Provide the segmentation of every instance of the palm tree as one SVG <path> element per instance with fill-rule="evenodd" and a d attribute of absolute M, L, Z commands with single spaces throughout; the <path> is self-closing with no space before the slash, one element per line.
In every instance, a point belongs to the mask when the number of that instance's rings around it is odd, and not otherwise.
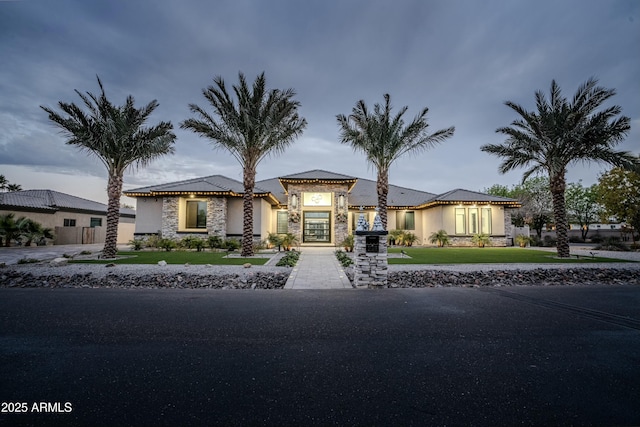
<path fill-rule="evenodd" d="M 443 247 L 446 245 L 450 244 L 450 239 L 447 232 L 443 229 L 442 229 L 432 233 L 429 237 L 429 241 L 434 244 L 437 244 L 438 247 Z"/>
<path fill-rule="evenodd" d="M 501 127 L 495 131 L 507 135 L 507 140 L 502 144 L 485 144 L 480 150 L 504 158 L 498 169 L 502 174 L 519 167 L 528 167 L 523 176 L 523 181 L 533 174 L 543 172 L 548 175 L 551 194 L 557 235 L 557 253 L 559 257 L 569 257 L 568 226 L 565 202 L 566 174 L 568 166 L 581 162 L 595 161 L 625 167 L 637 167 L 638 160 L 628 152 L 616 151 L 612 148 L 624 139 L 630 128 L 630 118 L 623 116 L 617 117 L 621 112 L 621 107 L 615 106 L 598 110 L 605 101 L 615 95 L 615 90 L 597 86 L 597 79 L 590 78 L 578 88 L 572 100 L 568 100 L 562 96 L 560 88 L 554 79 L 552 80 L 549 100 L 541 90 L 535 93 L 537 111 L 528 111 L 520 105 L 507 101 L 505 104 L 516 112 L 520 117 L 512 122 L 510 127 Z"/>
<path fill-rule="evenodd" d="M 389 170 L 392 163 L 401 156 L 408 153 L 416 153 L 430 148 L 454 135 L 455 127 L 439 130 L 432 134 L 427 133 L 428 124 L 426 117 L 429 108 L 424 108 L 406 127 L 403 116 L 409 107 L 403 107 L 393 118 L 391 114 L 390 94 L 384 94 L 385 105 L 375 104 L 373 112 L 369 111 L 363 100 L 358 101 L 348 117 L 341 114 L 336 116 L 340 129 L 340 138 L 342 143 L 350 144 L 354 150 L 362 152 L 367 156 L 367 160 L 377 169 L 377 193 L 380 218 L 385 229 L 387 229 L 387 198 L 389 186 L 388 181 Z"/>
<path fill-rule="evenodd" d="M 21 185 L 11 183 L 6 186 L 7 191 L 10 192 L 15 192 L 22 191 L 22 189 Z"/>
<path fill-rule="evenodd" d="M 253 256 L 253 192 L 257 166 L 261 160 L 267 156 L 283 152 L 303 131 L 306 126 L 306 120 L 298 115 L 299 102 L 292 100 L 296 93 L 293 89 L 280 90 L 276 89 L 267 90 L 264 72 L 257 77 L 251 89 L 247 84 L 244 74 L 239 72 L 239 85 L 233 85 L 236 101 L 229 95 L 222 77 L 217 76 L 213 79 L 215 86 L 210 86 L 203 90 L 203 95 L 213 108 L 213 115 L 197 105 L 189 104 L 190 110 L 197 116 L 186 120 L 181 124 L 181 128 L 188 129 L 211 140 L 214 147 L 228 150 L 243 167 L 243 227 L 242 256 Z"/>
<path fill-rule="evenodd" d="M 117 232 L 119 217 L 119 211 L 124 172 L 127 168 L 145 166 L 155 159 L 167 154 L 173 153 L 176 136 L 172 133 L 173 125 L 169 122 L 161 122 L 154 126 L 144 126 L 149 116 L 159 105 L 156 99 L 138 110 L 134 105 L 134 99 L 130 94 L 126 99 L 125 104 L 121 106 L 113 105 L 107 98 L 101 80 L 97 78 L 101 93 L 97 96 L 89 92 L 85 94 L 75 90 L 82 100 L 87 111 L 73 103 L 58 102 L 59 107 L 66 116 L 61 115 L 50 108 L 41 106 L 49 115 L 49 119 L 57 125 L 68 139 L 66 143 L 75 146 L 86 153 L 95 155 L 106 166 L 108 173 L 108 202 L 106 235 L 103 256 L 111 259 L 116 256 Z"/>
<path fill-rule="evenodd" d="M 4 191 L 8 189 L 7 188 L 9 184 L 9 182 L 4 175 L 0 175 L 0 191 Z"/>
<path fill-rule="evenodd" d="M 24 216 L 16 219 L 14 213 L 8 213 L 0 216 L 0 235 L 4 240 L 4 246 L 8 247 L 11 245 L 11 241 L 19 237 L 21 233 L 20 227 L 20 223 L 24 220 Z"/>

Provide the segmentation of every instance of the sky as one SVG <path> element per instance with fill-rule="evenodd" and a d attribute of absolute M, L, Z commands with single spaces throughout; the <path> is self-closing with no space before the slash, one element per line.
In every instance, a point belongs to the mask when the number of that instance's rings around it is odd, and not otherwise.
<path fill-rule="evenodd" d="M 494 131 L 518 118 L 503 102 L 513 101 L 532 111 L 536 91 L 548 92 L 554 78 L 569 99 L 590 76 L 618 93 L 604 105 L 620 105 L 631 121 L 631 132 L 618 149 L 640 154 L 640 1 L 634 0 L 385 0 L 196 0 L 40 0 L 0 1 L 0 174 L 25 189 L 50 189 L 106 203 L 106 170 L 102 163 L 71 146 L 39 106 L 56 108 L 59 101 L 82 103 L 75 91 L 99 93 L 96 75 L 101 78 L 110 101 L 120 105 L 131 94 L 139 108 L 155 99 L 160 103 L 147 124 L 170 121 L 176 134 L 175 153 L 125 175 L 124 190 L 150 185 L 218 174 L 242 181 L 242 168 L 230 154 L 214 148 L 211 142 L 179 127 L 182 121 L 192 116 L 188 104 L 209 107 L 201 92 L 220 75 L 229 86 L 237 83 L 239 71 L 251 82 L 264 70 L 268 88 L 295 89 L 300 113 L 309 122 L 302 136 L 283 154 L 265 159 L 258 167 L 258 180 L 318 169 L 375 180 L 375 172 L 363 156 L 339 141 L 338 114 L 348 115 L 359 99 L 371 107 L 389 93 L 395 111 L 407 105 L 407 121 L 428 106 L 429 133 L 455 125 L 455 136 L 428 151 L 399 158 L 390 169 L 389 183 L 439 194 L 457 188 L 481 191 L 495 184 L 512 185 L 520 182 L 523 170 L 499 174 L 500 159 L 480 151 L 482 144 L 504 142 L 504 136 Z M 571 167 L 567 180 L 592 185 L 609 166 L 593 163 Z M 123 202 L 134 205 L 134 199 L 123 198 Z"/>

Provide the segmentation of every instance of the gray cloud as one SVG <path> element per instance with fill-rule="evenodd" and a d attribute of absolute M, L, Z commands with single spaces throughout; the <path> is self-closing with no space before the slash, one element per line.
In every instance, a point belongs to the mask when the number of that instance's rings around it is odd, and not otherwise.
<path fill-rule="evenodd" d="M 270 87 L 295 88 L 309 124 L 305 134 L 282 156 L 266 159 L 259 167 L 259 179 L 316 168 L 375 179 L 363 156 L 340 144 L 334 115 L 347 114 L 360 98 L 372 105 L 388 92 L 396 109 L 408 104 L 410 117 L 428 105 L 431 131 L 455 125 L 457 134 L 449 141 L 421 155 L 401 159 L 391 170 L 392 183 L 440 193 L 457 187 L 478 190 L 496 183 L 516 183 L 522 175 L 516 172 L 503 176 L 497 173 L 498 160 L 478 151 L 481 144 L 502 141 L 495 128 L 509 124 L 515 117 L 503 103 L 508 99 L 533 109 L 535 90 L 547 90 L 554 77 L 570 97 L 579 84 L 594 74 L 604 86 L 618 89 L 613 102 L 623 107 L 623 113 L 633 119 L 632 133 L 621 148 L 639 153 L 640 87 L 640 59 L 635 53 L 640 36 L 640 3 L 634 0 L 582 0 L 522 2 L 495 0 L 480 2 L 463 0 L 445 1 L 277 1 L 167 2 L 55 1 L 34 0 L 27 2 L 0 2 L 0 134 L 0 165 L 20 165 L 52 171 L 105 176 L 103 166 L 64 144 L 64 139 L 51 124 L 39 105 L 55 106 L 59 100 L 80 102 L 73 90 L 97 92 L 96 73 L 101 77 L 111 100 L 120 103 L 131 93 L 140 106 L 156 98 L 160 104 L 151 120 L 170 120 L 176 128 L 189 116 L 188 103 L 206 104 L 200 92 L 219 74 L 232 85 L 241 69 L 250 79 L 265 70 Z M 127 188 L 217 173 L 241 180 L 241 171 L 233 158 L 192 133 L 177 129 L 176 155 L 126 175 Z M 602 167 L 593 165 L 570 170 L 570 179 L 593 183 Z M 12 176 L 11 182 L 20 182 L 20 176 Z"/>

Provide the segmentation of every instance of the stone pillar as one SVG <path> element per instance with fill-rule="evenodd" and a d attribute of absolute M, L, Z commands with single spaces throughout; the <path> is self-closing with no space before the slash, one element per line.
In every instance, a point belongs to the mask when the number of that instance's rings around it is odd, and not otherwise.
<path fill-rule="evenodd" d="M 218 236 L 222 238 L 226 237 L 227 206 L 227 199 L 223 197 L 212 197 L 208 199 L 207 208 L 207 229 L 208 235 Z"/>
<path fill-rule="evenodd" d="M 505 246 L 511 245 L 515 244 L 513 240 L 515 236 L 514 229 L 512 222 L 512 214 L 513 210 L 505 207 L 503 211 L 504 212 L 504 216 Z"/>
<path fill-rule="evenodd" d="M 162 220 L 162 225 L 161 232 L 163 238 L 177 238 L 178 224 L 179 205 L 177 197 L 163 197 Z"/>
<path fill-rule="evenodd" d="M 354 275 L 354 282 L 357 288 L 382 288 L 387 287 L 388 281 L 387 237 L 388 231 L 355 231 L 354 240 L 354 252 L 355 256 Z"/>

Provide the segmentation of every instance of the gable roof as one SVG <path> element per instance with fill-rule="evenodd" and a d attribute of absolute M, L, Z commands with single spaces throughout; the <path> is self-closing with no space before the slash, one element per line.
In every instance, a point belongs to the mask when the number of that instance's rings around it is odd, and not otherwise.
<path fill-rule="evenodd" d="M 343 183 L 348 183 L 349 185 L 348 191 L 351 191 L 358 180 L 358 178 L 354 177 L 318 169 L 308 171 L 284 176 L 278 178 L 283 188 L 287 191 L 288 189 L 288 184 L 305 183 L 320 183 L 324 184 Z"/>
<path fill-rule="evenodd" d="M 461 189 L 455 189 L 448 192 L 440 194 L 425 202 L 417 206 L 417 208 L 425 208 L 430 206 L 446 204 L 490 204 L 508 205 L 511 207 L 521 207 L 521 204 L 515 199 L 491 195 L 484 193 Z"/>
<path fill-rule="evenodd" d="M 33 190 L 25 190 L 14 192 L 0 193 L 0 209 L 9 210 L 34 211 L 54 213 L 57 211 L 68 211 L 92 213 L 106 215 L 108 205 L 52 190 L 47 190 L 35 189 Z M 127 208 L 120 208 L 120 216 L 135 217 L 135 211 Z"/>

